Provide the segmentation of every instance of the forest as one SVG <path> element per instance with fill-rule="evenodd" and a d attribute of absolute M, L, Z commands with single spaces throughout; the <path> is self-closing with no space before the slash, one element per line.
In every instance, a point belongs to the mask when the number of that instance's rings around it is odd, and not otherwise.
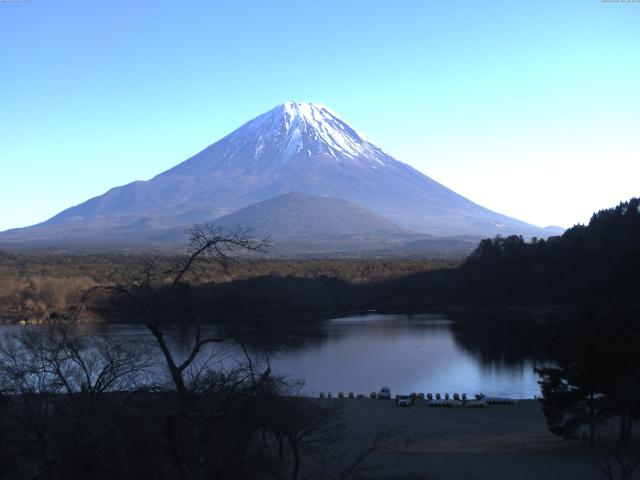
<path fill-rule="evenodd" d="M 416 309 L 425 308 L 431 305 L 470 305 L 474 307 L 489 306 L 560 306 L 573 309 L 598 308 L 616 304 L 637 308 L 640 297 L 640 199 L 634 198 L 615 207 L 594 213 L 588 225 L 577 225 L 567 230 L 562 236 L 526 241 L 520 236 L 499 237 L 482 240 L 474 251 L 459 267 L 412 274 L 405 277 L 374 283 L 372 287 L 380 301 Z"/>
<path fill-rule="evenodd" d="M 114 253 L 86 255 L 66 254 L 8 253 L 0 251 L 0 322 L 41 322 L 51 318 L 70 318 L 80 303 L 83 292 L 96 286 L 123 282 L 141 277 L 151 264 L 157 272 L 167 272 L 183 261 L 185 254 L 170 256 L 159 256 L 127 255 Z M 287 285 L 296 285 L 299 289 L 316 288 L 327 282 L 342 285 L 357 285 L 405 276 L 412 273 L 454 267 L 460 264 L 460 260 L 417 259 L 272 259 L 238 259 L 222 267 L 216 263 L 197 265 L 189 275 L 188 282 L 193 287 L 206 285 L 219 287 L 223 292 L 236 289 L 243 290 L 255 282 L 273 284 L 271 291 L 277 290 L 287 294 Z M 85 310 L 83 320 L 92 320 L 94 316 Z M 256 282 L 255 277 L 264 279 Z"/>

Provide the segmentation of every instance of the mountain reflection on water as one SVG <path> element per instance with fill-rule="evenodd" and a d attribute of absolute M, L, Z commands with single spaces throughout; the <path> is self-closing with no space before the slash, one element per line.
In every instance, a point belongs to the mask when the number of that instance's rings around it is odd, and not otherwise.
<path fill-rule="evenodd" d="M 275 373 L 304 381 L 303 393 L 316 395 L 321 391 L 335 394 L 339 391 L 367 394 L 387 385 L 396 393 L 424 392 L 457 393 L 500 395 L 522 398 L 532 398 L 540 393 L 533 368 L 546 361 L 526 322 L 453 322 L 444 315 L 386 315 L 372 314 L 334 319 L 317 325 L 294 327 L 277 327 L 265 334 L 256 335 L 248 330 L 244 333 L 247 343 L 260 345 L 261 350 L 268 352 L 269 364 Z M 153 344 L 153 340 L 143 326 L 126 324 L 96 325 L 83 324 L 76 327 L 80 333 L 88 335 L 112 335 L 127 340 Z M 230 344 L 215 344 L 212 348 L 220 351 L 221 365 L 229 366 L 241 360 L 244 354 L 239 346 Z M 190 336 L 186 329 L 176 328 L 170 330 L 172 347 L 181 355 L 186 355 Z M 15 333 L 26 327 L 2 326 L 0 332 Z M 211 331 L 224 331 L 226 327 L 206 327 Z M 267 357 L 262 354 L 256 357 L 263 360 Z"/>

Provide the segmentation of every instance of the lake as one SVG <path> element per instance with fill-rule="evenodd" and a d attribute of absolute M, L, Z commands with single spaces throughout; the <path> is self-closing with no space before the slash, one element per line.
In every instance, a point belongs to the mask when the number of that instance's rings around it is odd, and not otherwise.
<path fill-rule="evenodd" d="M 541 361 L 505 348 L 506 353 L 502 355 L 501 346 L 508 347 L 513 343 L 508 337 L 488 347 L 479 340 L 482 336 L 459 328 L 444 315 L 386 315 L 373 314 L 333 319 L 314 326 L 277 329 L 277 348 L 269 357 L 273 372 L 304 381 L 303 393 L 315 396 L 322 392 L 332 392 L 334 396 L 339 391 L 368 394 L 388 385 L 394 393 L 429 392 L 474 394 L 480 392 L 491 395 L 519 398 L 532 398 L 541 394 L 533 368 Z M 85 324 L 77 327 L 81 333 L 91 335 L 105 334 L 131 340 L 153 343 L 153 339 L 142 325 L 93 325 Z M 186 352 L 186 341 L 177 330 L 171 333 L 172 344 L 176 351 Z M 0 326 L 0 333 L 14 333 L 26 328 L 40 327 Z M 240 355 L 239 347 L 215 345 L 236 357 Z"/>

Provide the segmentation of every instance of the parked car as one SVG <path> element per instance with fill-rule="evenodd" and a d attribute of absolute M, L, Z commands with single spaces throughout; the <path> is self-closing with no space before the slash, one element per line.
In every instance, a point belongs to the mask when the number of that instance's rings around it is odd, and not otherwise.
<path fill-rule="evenodd" d="M 391 399 L 391 391 L 389 387 L 382 387 L 378 393 L 377 396 L 378 399 Z"/>
<path fill-rule="evenodd" d="M 396 405 L 400 407 L 406 407 L 411 406 L 413 405 L 413 401 L 409 395 L 399 395 L 396 399 Z"/>

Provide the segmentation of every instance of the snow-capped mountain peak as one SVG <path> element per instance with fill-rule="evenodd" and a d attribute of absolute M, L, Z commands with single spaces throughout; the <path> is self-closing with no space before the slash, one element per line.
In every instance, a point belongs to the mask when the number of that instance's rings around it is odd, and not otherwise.
<path fill-rule="evenodd" d="M 366 157 L 379 165 L 384 165 L 390 158 L 379 148 L 367 140 L 346 123 L 333 111 L 321 103 L 287 101 L 283 104 L 258 117 L 239 129 L 249 128 L 260 132 L 255 147 L 255 158 L 259 159 L 266 155 L 275 147 L 282 153 L 278 160 L 286 162 L 297 156 L 310 157 L 320 155 L 327 155 L 339 161 Z"/>
<path fill-rule="evenodd" d="M 397 225 L 433 235 L 488 235 L 518 233 L 545 236 L 545 232 L 538 228 L 488 210 L 452 191 L 404 163 L 395 159 L 367 140 L 325 105 L 305 102 L 286 102 L 251 120 L 195 155 L 148 181 L 139 181 L 111 189 L 104 194 L 62 212 L 36 228 L 81 231 L 89 229 L 141 229 L 151 222 L 159 228 L 183 227 L 188 224 L 209 221 L 253 204 L 293 192 L 316 197 L 339 199 L 349 201 L 386 218 Z"/>

